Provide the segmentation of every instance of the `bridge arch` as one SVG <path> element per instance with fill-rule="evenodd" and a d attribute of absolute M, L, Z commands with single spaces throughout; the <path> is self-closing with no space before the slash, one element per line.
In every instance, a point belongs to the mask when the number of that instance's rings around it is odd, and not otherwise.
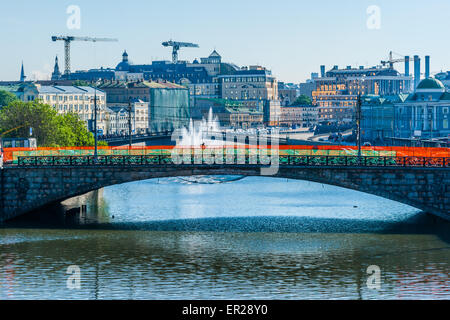
<path fill-rule="evenodd" d="M 11 219 L 54 202 L 58 202 L 109 186 L 157 178 L 184 177 L 202 175 L 227 175 L 260 176 L 260 166 L 244 165 L 158 165 L 156 166 L 113 166 L 99 167 L 91 166 L 69 167 L 8 167 L 2 170 L 2 210 L 0 214 L 0 221 Z M 308 181 L 345 188 L 370 194 L 405 204 L 450 220 L 450 170 L 443 168 L 421 168 L 357 167 L 353 168 L 343 167 L 324 167 L 282 166 L 274 177 Z"/>

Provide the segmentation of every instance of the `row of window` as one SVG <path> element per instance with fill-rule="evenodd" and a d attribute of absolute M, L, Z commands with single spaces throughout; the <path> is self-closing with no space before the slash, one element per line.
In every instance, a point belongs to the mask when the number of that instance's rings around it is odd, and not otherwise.
<path fill-rule="evenodd" d="M 94 95 L 90 96 L 82 95 L 41 95 L 43 94 L 39 95 L 39 99 L 40 99 L 45 102 L 46 101 L 88 101 L 92 99 L 94 99 Z M 103 95 L 97 95 L 97 100 L 100 101 L 105 101 L 105 96 Z M 34 96 L 28 96 L 28 101 L 34 100 Z"/>
<path fill-rule="evenodd" d="M 59 105 L 53 104 L 52 106 L 55 110 L 64 111 L 72 111 L 70 112 L 77 111 L 81 112 L 84 111 L 94 111 L 95 107 L 93 104 L 89 105 Z M 106 109 L 105 106 L 97 106 L 97 109 L 99 112 L 104 110 Z"/>
<path fill-rule="evenodd" d="M 267 78 L 263 77 L 226 77 L 222 79 L 225 82 L 265 82 Z"/>

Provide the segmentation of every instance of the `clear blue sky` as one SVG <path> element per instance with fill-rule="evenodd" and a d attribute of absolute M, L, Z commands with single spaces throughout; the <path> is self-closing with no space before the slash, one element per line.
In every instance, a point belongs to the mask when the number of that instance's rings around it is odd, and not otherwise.
<path fill-rule="evenodd" d="M 60 67 L 63 68 L 63 43 L 49 41 L 52 35 L 71 35 L 119 38 L 119 43 L 93 43 L 74 42 L 72 48 L 72 70 L 100 67 L 115 67 L 120 60 L 123 50 L 127 49 L 132 61 L 139 64 L 148 63 L 155 59 L 171 60 L 171 50 L 161 46 L 161 42 L 169 40 L 196 42 L 201 48 L 181 50 L 180 59 L 189 60 L 208 55 L 215 47 L 225 61 L 243 65 L 259 64 L 270 68 L 280 81 L 299 82 L 309 78 L 310 72 L 319 72 L 319 66 L 324 63 L 328 69 L 334 65 L 374 65 L 387 58 L 389 50 L 405 55 L 432 55 L 432 72 L 450 69 L 450 0 L 327 0 L 317 1 L 295 0 L 274 1 L 258 0 L 228 0 L 224 1 L 202 0 L 167 1 L 143 0 L 123 1 L 91 0 L 42 0 L 38 1 L 20 0 L 3 0 L 0 5 L 0 80 L 18 80 L 21 60 L 24 61 L 26 74 L 30 77 L 48 74 L 52 71 L 55 54 L 60 57 Z M 65 11 L 69 5 L 78 5 L 81 9 L 81 30 L 67 30 L 66 23 L 68 16 Z M 368 30 L 366 8 L 372 4 L 381 8 L 381 30 Z"/>

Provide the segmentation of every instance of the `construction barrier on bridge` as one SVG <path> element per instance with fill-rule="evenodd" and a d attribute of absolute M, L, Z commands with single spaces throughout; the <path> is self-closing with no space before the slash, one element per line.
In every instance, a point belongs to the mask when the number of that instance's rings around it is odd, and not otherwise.
<path fill-rule="evenodd" d="M 90 156 L 94 155 L 94 147 L 70 147 L 68 148 L 8 148 L 4 150 L 4 162 L 18 164 L 18 157 L 41 156 L 60 156 L 64 157 L 71 156 Z M 362 156 L 403 157 L 429 157 L 450 158 L 450 148 L 391 147 L 362 147 Z M 349 146 L 279 146 L 279 155 L 304 156 L 358 156 L 358 151 L 357 147 Z M 170 155 L 174 147 L 170 146 L 154 146 L 150 147 L 98 147 L 98 156 L 119 156 L 134 155 L 138 156 L 143 155 Z M 236 154 L 244 154 L 248 155 L 250 150 L 259 147 L 253 146 L 234 146 Z M 267 147 L 269 155 L 271 152 L 271 146 Z M 189 150 L 194 153 L 195 148 L 189 148 Z"/>

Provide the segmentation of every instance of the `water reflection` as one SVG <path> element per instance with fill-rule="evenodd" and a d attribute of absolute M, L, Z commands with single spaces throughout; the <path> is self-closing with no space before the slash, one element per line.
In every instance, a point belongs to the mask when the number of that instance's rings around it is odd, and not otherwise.
<path fill-rule="evenodd" d="M 450 243 L 448 236 L 448 225 L 419 212 L 412 208 L 374 197 L 332 187 L 293 181 L 252 178 L 225 185 L 197 185 L 172 179 L 149 181 L 113 187 L 65 202 L 58 208 L 50 208 L 13 222 L 0 230 L 0 299 L 278 299 L 448 299 Z M 382 291 L 374 291 L 367 288 L 367 267 L 378 264 L 382 271 Z M 67 290 L 67 267 L 78 264 L 82 272 L 82 290 Z"/>

